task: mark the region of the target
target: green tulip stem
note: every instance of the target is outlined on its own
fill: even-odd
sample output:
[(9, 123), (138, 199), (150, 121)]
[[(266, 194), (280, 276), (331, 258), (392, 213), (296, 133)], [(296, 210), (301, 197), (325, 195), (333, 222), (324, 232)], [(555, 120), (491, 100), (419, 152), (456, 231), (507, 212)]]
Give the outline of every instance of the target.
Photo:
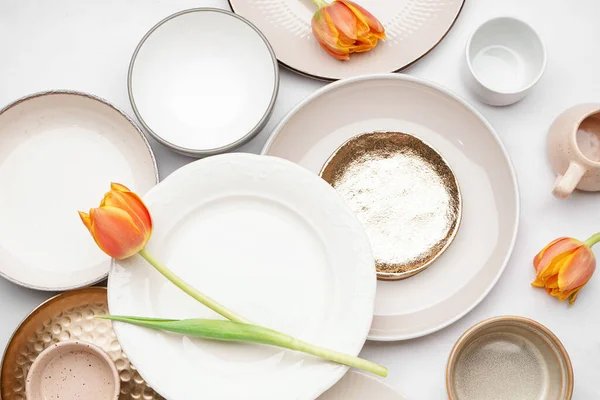
[(328, 5), (329, 3), (325, 0), (311, 0), (319, 9)]
[(160, 273), (171, 282), (187, 294), (207, 307), (231, 321), (242, 323), (249, 323), (250, 321), (242, 317), (198, 290), (184, 281), (158, 260), (145, 249), (143, 249), (138, 254), (142, 257)]
[(600, 232), (597, 233), (593, 235), (588, 239), (584, 242), (590, 248), (599, 242), (600, 242)]
[(200, 319), (174, 320), (119, 316), (98, 316), (100, 318), (127, 323), (144, 327), (182, 334), (207, 339), (225, 341), (248, 342), (269, 345), (309, 354), (351, 367), (355, 367), (386, 378), (388, 369), (373, 362), (307, 343), (288, 335), (264, 327), (231, 321)]

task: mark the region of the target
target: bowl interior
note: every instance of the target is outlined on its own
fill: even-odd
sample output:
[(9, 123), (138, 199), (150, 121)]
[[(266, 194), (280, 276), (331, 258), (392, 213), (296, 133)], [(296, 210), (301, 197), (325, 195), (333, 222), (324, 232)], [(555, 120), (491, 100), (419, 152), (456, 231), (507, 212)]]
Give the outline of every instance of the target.
[[(32, 94), (11, 104), (0, 113), (0, 184), (4, 189), (0, 194), (0, 275), (23, 286), (41, 290), (60, 291), (89, 286), (106, 278), (110, 265), (110, 258), (83, 232), (80, 218), (74, 211), (97, 204), (99, 194), (106, 191), (109, 182), (119, 182), (142, 195), (158, 182), (158, 173), (152, 150), (142, 133), (127, 116), (103, 100), (87, 94), (70, 91), (51, 91)], [(72, 182), (86, 182), (76, 186)]]
[(156, 25), (142, 40), (132, 59), (129, 75), (130, 98), (135, 112), (146, 129), (164, 144), (185, 153), (200, 154), (227, 150), (230, 146), (240, 144), (257, 132), (266, 120), (272, 109), (278, 86), (278, 71), (275, 57), (267, 41), (256, 28), (240, 17), (222, 10), (208, 9), (194, 9), (175, 14)]
[(510, 320), (502, 319), (475, 328), (460, 339), (450, 357), (448, 368), (448, 389), (450, 400), (479, 400), (523, 399), (536, 400), (554, 399), (561, 400), (570, 398), (572, 389), (572, 374), (570, 360), (561, 344), (547, 329), (523, 320)]
[(545, 65), (545, 53), (544, 46), (539, 36), (532, 27), (522, 21), (512, 18), (504, 17), (490, 20), (479, 27), (472, 36), (467, 53), (469, 65), (477, 79), (485, 86), (495, 91), (503, 93), (519, 92), (534, 84), (540, 77)]
[(57, 343), (49, 347), (41, 353), (31, 366), (26, 382), (26, 395), (28, 400), (59, 398), (93, 398), (109, 400), (117, 400), (120, 390), (120, 379), (116, 367), (108, 355), (100, 348), (90, 343), (75, 341)]

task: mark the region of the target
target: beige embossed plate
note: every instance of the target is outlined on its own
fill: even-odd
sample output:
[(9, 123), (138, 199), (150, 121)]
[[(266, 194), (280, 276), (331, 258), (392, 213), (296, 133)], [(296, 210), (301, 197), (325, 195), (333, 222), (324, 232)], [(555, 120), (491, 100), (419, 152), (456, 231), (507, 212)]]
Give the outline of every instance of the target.
[[(212, 296), (259, 325), (271, 327), (311, 343), (350, 354), (358, 354), (364, 345), (372, 320), (376, 286), (375, 264), (369, 241), (360, 222), (330, 185), (300, 166), (279, 158), (240, 153), (208, 157), (180, 168), (143, 197), (157, 228), (147, 246), (148, 250), (165, 262), (173, 271), (195, 287), (206, 288)], [(190, 396), (190, 381), (201, 393), (204, 400), (313, 400), (332, 386), (347, 372), (348, 368), (298, 353), (267, 346), (228, 344), (171, 335), (117, 322), (113, 327), (125, 352), (144, 378), (156, 391), (169, 400), (194, 400), (199, 397)], [(186, 295), (151, 268), (139, 256), (113, 264), (108, 283), (109, 308), (114, 315), (140, 315), (161, 318), (215, 318), (215, 313)]]
[(429, 334), (443, 328), (459, 319), (476, 306), (493, 288), (506, 266), (514, 245), (519, 220), (519, 203), (517, 183), (509, 157), (493, 128), (474, 108), (448, 90), (430, 82), (402, 74), (377, 74), (343, 80), (329, 84), (298, 104), (275, 128), (261, 153), (287, 159), (297, 163), (317, 174), (332, 154), (347, 140), (365, 132), (409, 132), (437, 150), (447, 162), (460, 185), (462, 208), (460, 227), (452, 243), (430, 268), (410, 278), (396, 281), (378, 281), (373, 322), (368, 339), (386, 341), (407, 339)]
[(107, 292), (105, 288), (95, 287), (63, 293), (48, 300), (35, 309), (20, 325), (14, 333), (5, 351), (0, 372), (0, 398), (4, 400), (25, 400), (25, 380), (31, 364), (42, 351), (54, 343), (75, 340), (90, 342), (102, 348), (114, 361), (121, 379), (121, 389), (120, 400), (138, 399), (143, 400), (153, 400), (162, 399), (144, 381), (122, 351), (110, 322), (106, 320), (94, 319), (95, 315), (107, 314)]
[(451, 244), (459, 228), (461, 212), (461, 199), (458, 183), (450, 167), (437, 151), (421, 140), (409, 134), (397, 132), (375, 132), (358, 135), (345, 142), (329, 159), (321, 171), (320, 176), (333, 186), (346, 201), (365, 227), (373, 249), (379, 279), (388, 280), (405, 279), (423, 271), (437, 259)]
[(387, 41), (379, 43), (375, 49), (365, 53), (352, 55), (349, 62), (339, 61), (328, 55), (319, 45), (312, 34), (311, 19), (316, 9), (311, 0), (229, 0), (232, 10), (249, 20), (263, 32), (272, 46), (279, 61), (286, 66), (302, 74), (319, 79), (333, 80), (372, 73), (396, 72), (414, 63), (434, 48), (447, 34), (456, 20), (463, 6), (465, 0), (354, 0), (366, 8), (380, 20), (386, 29)]

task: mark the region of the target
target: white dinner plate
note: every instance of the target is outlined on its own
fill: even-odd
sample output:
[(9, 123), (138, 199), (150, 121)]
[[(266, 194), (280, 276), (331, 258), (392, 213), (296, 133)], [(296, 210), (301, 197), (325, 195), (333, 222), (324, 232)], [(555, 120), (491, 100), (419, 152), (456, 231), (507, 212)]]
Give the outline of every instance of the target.
[[(365, 342), (372, 319), (376, 284), (375, 266), (369, 242), (359, 222), (334, 189), (308, 171), (288, 161), (277, 158), (238, 153), (216, 156), (194, 162), (176, 171), (143, 197), (154, 219), (154, 231), (147, 248), (183, 279), (236, 312), (256, 323), (282, 331), (309, 342), (354, 355), (358, 354)], [(347, 371), (346, 367), (309, 356), (272, 347), (198, 340), (117, 323), (114, 328), (125, 352), (145, 380), (159, 393), (170, 400), (189, 400), (192, 392), (208, 399), (312, 400), (329, 388)], [(111, 314), (167, 318), (213, 318), (217, 315), (183, 293), (158, 273), (139, 256), (113, 265), (108, 284), (109, 307)]]
[(491, 290), (503, 272), (513, 248), (518, 225), (519, 205), (517, 182), (509, 157), (493, 128), (474, 108), (445, 89), (426, 81), (405, 75), (383, 74), (355, 78), (330, 84), (297, 105), (278, 125), (264, 147), (263, 154), (286, 158), (318, 173), (331, 154), (344, 142), (355, 135), (376, 131), (392, 131), (409, 133), (425, 141), (439, 152), (453, 171), (460, 187), (463, 201), (462, 221), (454, 242), (426, 271), (402, 281), (378, 282), (375, 315), (368, 339), (386, 341), (407, 339), (425, 335), (440, 329), (459, 319), (478, 304)]
[(448, 33), (461, 12), (465, 0), (354, 0), (380, 20), (386, 30), (387, 40), (379, 42), (376, 48), (368, 52), (359, 54), (351, 54), (349, 61), (340, 61), (327, 54), (319, 45), (312, 33), (311, 21), (316, 9), (311, 0), (228, 0), (234, 12), (248, 19), (262, 31), (270, 42), (280, 62), (294, 71), (314, 78), (330, 80), (345, 78), (366, 74), (396, 72), (414, 63), (431, 51)]
[(214, 154), (227, 151), (243, 144), (255, 136), (266, 123), (273, 109), (279, 86), (279, 75), (276, 57), (269, 43), (258, 29), (242, 17), (220, 9), (201, 8), (182, 11), (166, 18), (153, 27), (142, 39), (135, 51), (130, 64), (128, 76), (129, 97), (135, 113), (145, 129), (163, 144), (181, 153), (194, 156)]
[(318, 400), (409, 400), (405, 397), (390, 386), (380, 380), (362, 373), (350, 371), (332, 388), (319, 397)]
[(77, 211), (97, 206), (103, 193), (109, 190), (110, 181), (120, 182), (143, 194), (158, 182), (158, 173), (152, 150), (138, 127), (123, 113), (103, 100), (87, 94), (67, 91), (55, 91), (34, 94), (10, 104), (0, 112), (0, 229), (0, 275), (20, 285), (41, 290), (61, 291), (91, 285), (105, 278), (110, 268), (110, 259), (97, 247), (79, 218)]

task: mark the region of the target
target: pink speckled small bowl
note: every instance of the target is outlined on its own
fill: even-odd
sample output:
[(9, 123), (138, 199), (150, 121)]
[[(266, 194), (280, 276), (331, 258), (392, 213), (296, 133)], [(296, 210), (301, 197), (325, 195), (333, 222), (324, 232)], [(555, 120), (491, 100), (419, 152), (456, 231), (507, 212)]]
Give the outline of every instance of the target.
[(74, 398), (102, 400), (117, 400), (120, 392), (120, 381), (117, 369), (112, 360), (101, 348), (86, 342), (68, 341), (53, 344), (41, 353), (32, 364), (26, 380), (26, 396), (27, 400)]

